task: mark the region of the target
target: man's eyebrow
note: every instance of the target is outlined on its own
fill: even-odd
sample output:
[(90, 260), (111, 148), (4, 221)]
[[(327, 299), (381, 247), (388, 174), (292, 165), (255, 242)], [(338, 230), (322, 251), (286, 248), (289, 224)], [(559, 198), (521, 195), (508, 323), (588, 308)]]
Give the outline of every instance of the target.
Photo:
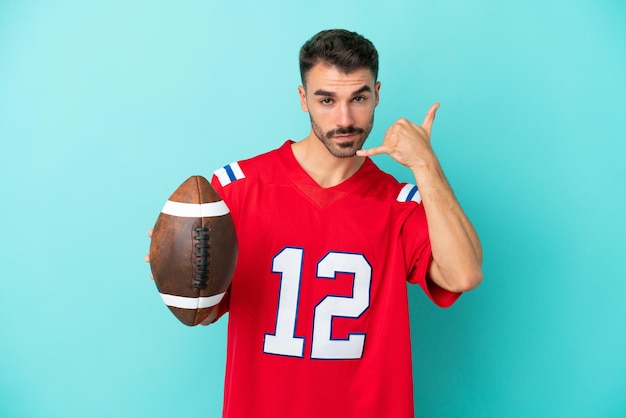
[[(314, 92), (314, 95), (321, 96), (330, 97), (334, 97), (337, 95), (333, 92), (328, 91), (321, 89), (319, 89)], [(365, 85), (360, 88), (352, 93), (352, 96), (355, 96), (361, 94), (365, 92), (371, 92), (371, 90), (370, 86), (366, 85)]]
[(371, 92), (371, 88), (367, 85), (364, 85), (364, 86), (357, 90), (352, 93), (353, 97), (354, 96), (361, 94), (365, 92)]
[(320, 89), (319, 89), (314, 92), (315, 95), (320, 96), (334, 97), (336, 93), (328, 91)]

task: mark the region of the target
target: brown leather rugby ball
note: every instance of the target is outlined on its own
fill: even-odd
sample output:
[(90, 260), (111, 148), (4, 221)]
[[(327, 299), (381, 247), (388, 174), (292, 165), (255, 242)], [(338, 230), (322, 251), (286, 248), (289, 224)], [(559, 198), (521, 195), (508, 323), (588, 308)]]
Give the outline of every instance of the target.
[(234, 225), (228, 208), (208, 181), (203, 176), (192, 176), (176, 189), (164, 206), (153, 229), (150, 251), (150, 267), (158, 290), (164, 302), (178, 319), (186, 325), (194, 326), (217, 314), (217, 306), (222, 299), (231, 282), (237, 259), (238, 247)]

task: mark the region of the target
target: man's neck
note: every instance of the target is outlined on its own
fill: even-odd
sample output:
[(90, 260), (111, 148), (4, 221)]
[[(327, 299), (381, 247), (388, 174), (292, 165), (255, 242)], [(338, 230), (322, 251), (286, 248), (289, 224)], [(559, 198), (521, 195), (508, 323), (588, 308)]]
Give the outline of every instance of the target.
[(312, 133), (308, 137), (298, 142), (292, 144), (292, 150), (297, 161), (306, 172), (323, 188), (330, 188), (342, 183), (359, 170), (365, 160), (365, 157), (357, 157), (340, 158), (332, 155), (320, 140)]

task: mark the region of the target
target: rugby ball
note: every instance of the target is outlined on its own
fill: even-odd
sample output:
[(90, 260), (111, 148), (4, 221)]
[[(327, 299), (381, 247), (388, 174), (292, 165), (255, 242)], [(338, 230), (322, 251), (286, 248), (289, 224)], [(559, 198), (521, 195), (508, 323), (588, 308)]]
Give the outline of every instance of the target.
[(179, 186), (166, 202), (157, 219), (153, 229), (149, 255), (150, 265), (155, 284), (163, 301), (180, 321), (189, 326), (194, 326), (217, 315), (218, 305), (224, 296), (231, 282), (237, 259), (238, 245), (234, 226), (229, 209), (208, 181), (203, 176), (192, 176)]

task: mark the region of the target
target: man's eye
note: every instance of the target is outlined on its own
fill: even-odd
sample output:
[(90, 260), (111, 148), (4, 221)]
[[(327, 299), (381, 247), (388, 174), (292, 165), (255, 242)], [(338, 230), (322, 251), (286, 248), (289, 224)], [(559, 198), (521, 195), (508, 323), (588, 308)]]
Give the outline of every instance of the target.
[(354, 98), (353, 101), (358, 102), (362, 102), (366, 100), (366, 98), (362, 96), (358, 96)]
[(332, 103), (332, 99), (328, 98), (324, 98), (326, 99), (322, 99), (320, 102), (325, 105), (328, 105)]

